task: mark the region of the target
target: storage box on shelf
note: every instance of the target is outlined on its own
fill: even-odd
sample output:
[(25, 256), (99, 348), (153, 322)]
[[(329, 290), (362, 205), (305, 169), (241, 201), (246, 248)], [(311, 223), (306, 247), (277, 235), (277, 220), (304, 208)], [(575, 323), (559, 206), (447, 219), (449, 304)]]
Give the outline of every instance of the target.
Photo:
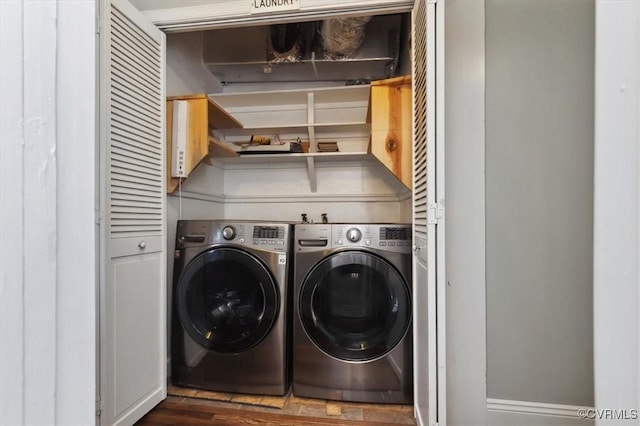
[(167, 193), (173, 193), (180, 184), (180, 178), (171, 178), (173, 134), (173, 111), (174, 101), (188, 101), (188, 108), (187, 153), (186, 169), (187, 175), (203, 160), (210, 155), (215, 158), (234, 156), (238, 155), (226, 145), (209, 135), (209, 128), (217, 129), (222, 128), (226, 129), (241, 128), (242, 124), (229, 114), (221, 107), (204, 94), (177, 96), (167, 98), (166, 114), (167, 126), (166, 138), (167, 142), (167, 168), (166, 172), (167, 184)]

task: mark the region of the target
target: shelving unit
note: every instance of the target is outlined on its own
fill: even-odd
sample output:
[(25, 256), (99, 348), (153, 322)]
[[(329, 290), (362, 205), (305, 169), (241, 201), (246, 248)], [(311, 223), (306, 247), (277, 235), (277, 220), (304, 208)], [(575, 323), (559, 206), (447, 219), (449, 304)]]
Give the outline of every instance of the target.
[[(315, 162), (327, 160), (355, 160), (365, 158), (368, 150), (371, 132), (371, 126), (367, 119), (370, 91), (369, 85), (273, 91), (212, 94), (209, 98), (242, 124), (241, 128), (218, 129), (224, 136), (224, 143), (241, 156), (231, 161), (236, 164), (241, 162), (252, 163), (260, 161), (305, 161), (307, 165), (311, 191), (316, 192)], [(269, 136), (272, 140), (294, 141), (298, 139), (309, 142), (309, 153), (299, 154), (258, 154), (242, 155), (242, 149), (232, 142), (249, 142), (251, 135)], [(317, 152), (317, 141), (337, 141), (340, 152)]]
[[(361, 161), (374, 156), (410, 189), (412, 179), (411, 156), (411, 77), (403, 76), (362, 85), (271, 91), (228, 93), (186, 96), (169, 98), (167, 108), (168, 134), (168, 152), (171, 152), (172, 101), (187, 99), (190, 103), (188, 173), (206, 158), (216, 159), (225, 165), (302, 162), (306, 164), (311, 192), (317, 192), (316, 162), (337, 161)], [(283, 152), (263, 154), (244, 151), (238, 143), (249, 143), (253, 134), (285, 142), (301, 141), (308, 142), (308, 152), (302, 153)], [(336, 141), (339, 152), (318, 152), (318, 142)], [(170, 177), (171, 162), (169, 157), (167, 192), (173, 192), (181, 180)]]

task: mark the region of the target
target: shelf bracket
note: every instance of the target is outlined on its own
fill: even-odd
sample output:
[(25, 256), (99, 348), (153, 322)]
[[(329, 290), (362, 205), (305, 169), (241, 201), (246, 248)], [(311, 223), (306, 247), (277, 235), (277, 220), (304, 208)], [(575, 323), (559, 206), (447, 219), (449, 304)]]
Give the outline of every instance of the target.
[(316, 65), (315, 56), (315, 51), (312, 51), (311, 54), (311, 62), (315, 77), (319, 77), (319, 76)]
[(315, 104), (314, 96), (314, 92), (307, 93), (307, 121), (309, 141), (309, 152), (317, 152), (317, 149), (315, 137), (315, 130), (314, 123), (315, 125), (314, 108), (314, 102)]
[(317, 192), (317, 183), (315, 166), (314, 157), (310, 156), (306, 158), (307, 162), (307, 167), (308, 175), (310, 186), (310, 190), (313, 194)]

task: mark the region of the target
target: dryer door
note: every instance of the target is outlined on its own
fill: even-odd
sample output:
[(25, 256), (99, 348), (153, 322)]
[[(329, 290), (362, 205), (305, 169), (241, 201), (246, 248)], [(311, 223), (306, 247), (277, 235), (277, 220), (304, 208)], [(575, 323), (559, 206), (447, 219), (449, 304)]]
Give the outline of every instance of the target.
[(268, 269), (258, 258), (247, 252), (233, 248), (214, 248), (201, 254), (192, 260), (183, 271), (177, 285), (175, 294), (177, 311), (181, 325), (198, 344), (207, 349), (220, 353), (238, 353), (248, 350), (260, 342), (270, 331), (276, 319), (280, 301), (275, 281)]
[(338, 359), (348, 361), (370, 361), (382, 357), (394, 348), (402, 339), (409, 329), (411, 320), (411, 299), (409, 287), (396, 268), (382, 258), (370, 253), (358, 251), (347, 251), (334, 254), (324, 259), (314, 266), (302, 284), (299, 297), (299, 307), (300, 319), (307, 334), (317, 347), (329, 355)]

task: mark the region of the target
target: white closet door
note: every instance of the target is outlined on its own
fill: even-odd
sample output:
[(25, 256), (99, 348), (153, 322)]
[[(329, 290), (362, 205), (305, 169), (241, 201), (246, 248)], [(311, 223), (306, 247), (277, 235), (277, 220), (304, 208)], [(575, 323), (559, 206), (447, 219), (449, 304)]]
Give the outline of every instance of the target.
[(105, 263), (102, 276), (100, 361), (101, 397), (101, 425), (131, 425), (166, 397), (166, 245), (164, 160), (165, 104), (165, 36), (126, 1), (107, 1), (101, 13), (101, 155), (104, 223), (102, 237)]
[(437, 324), (438, 311), (436, 234), (441, 210), (436, 202), (436, 147), (435, 38), (435, 3), (424, 0), (416, 0), (412, 14), (413, 116), (414, 127), (413, 132), (413, 219), (414, 229), (413, 288), (414, 375), (414, 398), (415, 414), (419, 425), (444, 424), (444, 412), (439, 413), (438, 406), (439, 400), (445, 395), (439, 395), (438, 370), (438, 329), (444, 331), (444, 324)]

